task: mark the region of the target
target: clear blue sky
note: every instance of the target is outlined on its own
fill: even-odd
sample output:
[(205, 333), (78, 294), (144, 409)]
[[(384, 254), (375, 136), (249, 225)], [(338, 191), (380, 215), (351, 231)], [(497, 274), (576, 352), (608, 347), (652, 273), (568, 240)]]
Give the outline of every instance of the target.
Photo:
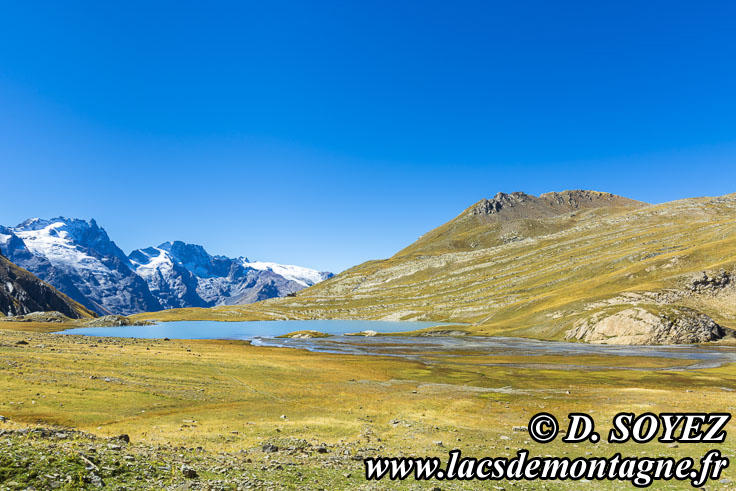
[(483, 197), (519, 190), (534, 193), (575, 188), (597, 189), (651, 202), (736, 192), (736, 4), (732, 2), (490, 2), (371, 1), (367, 2), (3, 2), (0, 8), (0, 179), (3, 185), (0, 224), (13, 225), (31, 216), (96, 218), (125, 251), (176, 239), (203, 244), (210, 252), (291, 263), (338, 271), (364, 260), (388, 256)]

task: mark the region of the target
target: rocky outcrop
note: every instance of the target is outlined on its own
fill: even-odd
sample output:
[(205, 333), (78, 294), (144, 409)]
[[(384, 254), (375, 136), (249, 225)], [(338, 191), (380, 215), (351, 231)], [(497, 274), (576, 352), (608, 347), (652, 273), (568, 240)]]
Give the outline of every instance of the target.
[(509, 219), (550, 217), (580, 210), (607, 207), (621, 207), (634, 208), (646, 205), (643, 203), (609, 193), (585, 190), (569, 190), (571, 191), (553, 192), (543, 194), (538, 197), (522, 192), (513, 192), (509, 194), (501, 192), (497, 193), (492, 199), (484, 199), (477, 203), (469, 209), (468, 215), (472, 216), (483, 215), (499, 215), (499, 218)]
[(597, 313), (590, 318), (580, 322), (572, 329), (567, 332), (565, 338), (569, 340), (578, 340), (592, 343), (626, 345), (652, 345), (701, 343), (719, 340), (732, 332), (715, 323), (709, 316), (685, 307), (669, 307), (656, 312), (640, 307), (635, 307), (622, 310), (614, 313), (604, 312)]
[(128, 317), (116, 315), (108, 315), (87, 321), (82, 324), (85, 327), (113, 327), (132, 326), (153, 325), (153, 323), (149, 321), (134, 320)]
[(691, 292), (698, 293), (716, 293), (732, 284), (732, 275), (725, 270), (721, 269), (718, 273), (703, 272), (695, 277), (689, 284), (688, 288)]
[(528, 203), (532, 203), (538, 201), (537, 197), (521, 192), (515, 192), (508, 194), (499, 191), (492, 199), (484, 199), (477, 203), (471, 210), (471, 215), (486, 215), (499, 213), (501, 210), (508, 209)]
[(74, 321), (60, 312), (54, 311), (44, 312), (44, 310), (23, 315), (9, 316), (2, 319), (3, 321), (12, 322), (32, 322), (55, 323), (70, 323)]
[(569, 190), (560, 192), (550, 192), (542, 194), (538, 197), (553, 206), (558, 206), (572, 210), (590, 208), (624, 206), (631, 206), (635, 207), (642, 206), (646, 204), (637, 201), (619, 196), (611, 193), (586, 190)]

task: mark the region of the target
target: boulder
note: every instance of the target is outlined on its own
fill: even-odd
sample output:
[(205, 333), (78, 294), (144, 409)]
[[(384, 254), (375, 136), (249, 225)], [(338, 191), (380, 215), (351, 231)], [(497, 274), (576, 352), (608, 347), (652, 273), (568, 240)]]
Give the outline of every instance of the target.
[(614, 313), (602, 312), (580, 322), (567, 332), (565, 338), (569, 340), (578, 340), (592, 343), (626, 345), (655, 345), (703, 343), (719, 340), (730, 332), (716, 323), (707, 315), (685, 307), (669, 307), (655, 311), (640, 307), (632, 307)]
[(195, 469), (192, 468), (186, 465), (182, 465), (181, 470), (181, 472), (184, 477), (188, 479), (195, 479), (199, 477), (198, 474)]
[(265, 453), (273, 453), (278, 452), (279, 448), (275, 445), (269, 443), (262, 445), (262, 451)]

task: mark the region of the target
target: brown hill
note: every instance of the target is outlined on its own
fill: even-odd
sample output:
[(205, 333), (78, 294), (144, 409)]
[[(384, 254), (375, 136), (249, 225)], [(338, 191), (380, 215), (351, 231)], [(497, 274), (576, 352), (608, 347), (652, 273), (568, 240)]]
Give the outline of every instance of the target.
[(286, 299), (261, 302), (251, 307), (214, 308), (208, 311), (162, 313), (160, 318), (175, 319), (197, 314), (198, 318), (234, 319), (248, 317), (401, 320), (421, 320), (465, 323), (468, 333), (628, 344), (662, 344), (712, 341), (730, 335), (736, 324), (736, 195), (681, 200), (652, 206), (606, 193), (587, 191), (566, 191), (537, 197), (521, 193), (503, 194), (479, 202), (388, 259), (368, 261)]

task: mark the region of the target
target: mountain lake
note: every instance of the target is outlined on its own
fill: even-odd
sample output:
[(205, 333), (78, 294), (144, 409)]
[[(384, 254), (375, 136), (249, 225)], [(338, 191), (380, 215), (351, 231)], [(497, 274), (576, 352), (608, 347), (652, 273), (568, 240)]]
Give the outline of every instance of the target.
[[(386, 334), (413, 331), (442, 325), (459, 325), (433, 322), (340, 320), (291, 320), (287, 321), (258, 321), (236, 322), (202, 321), (177, 321), (145, 326), (77, 328), (62, 331), (57, 334), (148, 339), (215, 339), (248, 340), (255, 346), (262, 346), (301, 349), (317, 352), (356, 355), (393, 356), (429, 363), (439, 361), (463, 364), (463, 357), (478, 357), (488, 357), (482, 364), (490, 366), (510, 366), (508, 362), (494, 363), (494, 357), (519, 357), (512, 366), (560, 369), (629, 369), (617, 363), (607, 366), (576, 364), (572, 358), (569, 365), (535, 363), (534, 356), (551, 355), (569, 357), (592, 355), (598, 356), (648, 357), (682, 360), (684, 365), (665, 368), (641, 368), (645, 370), (667, 370), (711, 368), (736, 361), (736, 347), (713, 345), (629, 346), (574, 343), (503, 337), (459, 336), (391, 336)], [(298, 331), (317, 331), (330, 336), (320, 338), (281, 338), (277, 337)], [(372, 330), (382, 336), (348, 335)]]

